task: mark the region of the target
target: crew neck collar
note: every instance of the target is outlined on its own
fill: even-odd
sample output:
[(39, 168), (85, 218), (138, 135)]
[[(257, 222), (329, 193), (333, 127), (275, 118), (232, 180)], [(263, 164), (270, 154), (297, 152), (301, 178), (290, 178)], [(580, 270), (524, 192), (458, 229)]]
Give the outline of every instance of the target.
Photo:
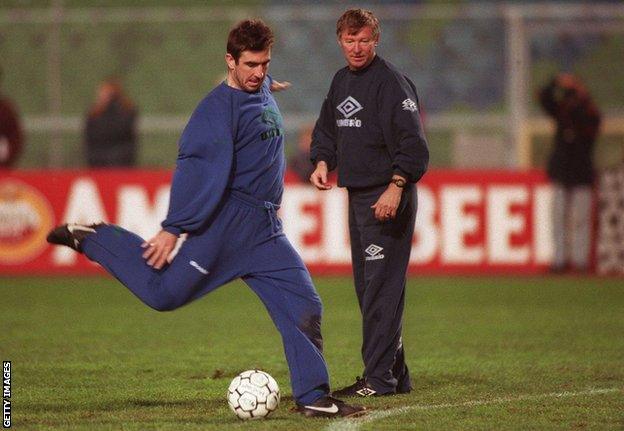
[(220, 84), (224, 87), (236, 93), (248, 95), (252, 95), (261, 93), (262, 88), (264, 85), (264, 83), (260, 86), (258, 90), (254, 92), (248, 92), (238, 88), (228, 85), (227, 80), (225, 80)]
[(379, 55), (377, 54), (376, 53), (372, 61), (365, 67), (361, 69), (355, 70), (350, 69), (348, 65), (347, 66), (348, 71), (353, 74), (358, 75), (365, 73), (365, 72), (371, 68), (371, 67), (379, 62)]

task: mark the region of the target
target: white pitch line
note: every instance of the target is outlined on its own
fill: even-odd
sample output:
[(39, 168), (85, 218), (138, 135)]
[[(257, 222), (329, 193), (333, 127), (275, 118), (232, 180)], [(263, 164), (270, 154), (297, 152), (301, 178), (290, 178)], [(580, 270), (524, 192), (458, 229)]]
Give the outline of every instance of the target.
[(450, 403), (423, 405), (414, 405), (380, 411), (374, 411), (367, 415), (360, 418), (348, 419), (343, 419), (332, 422), (326, 429), (328, 431), (356, 431), (365, 424), (392, 416), (398, 415), (412, 411), (419, 411), (463, 407), (471, 407), (484, 405), (543, 399), (544, 398), (562, 398), (589, 395), (607, 394), (621, 391), (623, 388), (608, 388), (604, 389), (593, 389), (575, 392), (569, 392), (551, 393), (532, 395), (524, 395), (513, 397), (504, 397), (485, 400), (475, 400), (458, 403)]

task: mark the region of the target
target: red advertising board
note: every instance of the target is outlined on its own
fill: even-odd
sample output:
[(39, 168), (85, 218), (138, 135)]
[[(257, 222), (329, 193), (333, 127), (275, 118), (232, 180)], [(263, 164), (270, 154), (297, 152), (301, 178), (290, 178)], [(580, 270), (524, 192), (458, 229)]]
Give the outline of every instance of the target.
[[(539, 273), (549, 266), (552, 253), (550, 213), (551, 192), (541, 171), (430, 171), (419, 184), (419, 206), (410, 265), (410, 273)], [(66, 221), (89, 222), (105, 221), (118, 224), (144, 237), (149, 237), (157, 231), (167, 209), (171, 171), (102, 170), (84, 171), (20, 171), (0, 173), (0, 274), (74, 274), (95, 273), (102, 270), (82, 256), (65, 247), (49, 247), (45, 241), (46, 233), (55, 225)], [(280, 214), (283, 219), (285, 232), (313, 273), (350, 274), (350, 265), (346, 192), (339, 188), (321, 192), (288, 176)]]

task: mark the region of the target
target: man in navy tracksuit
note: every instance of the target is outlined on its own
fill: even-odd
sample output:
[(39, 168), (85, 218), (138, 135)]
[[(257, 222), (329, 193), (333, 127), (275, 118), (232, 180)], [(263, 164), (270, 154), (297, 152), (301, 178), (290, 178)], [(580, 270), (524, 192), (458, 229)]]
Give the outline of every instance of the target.
[(375, 48), (379, 40), (379, 22), (372, 12), (360, 9), (350, 9), (337, 22), (337, 36), (348, 66), (336, 72), (313, 133), (310, 156), (316, 168), (310, 179), (317, 188), (324, 191), (332, 187), (327, 182), (327, 171), (338, 168), (338, 185), (348, 189), (350, 237), (355, 287), (363, 319), (363, 336), (362, 355), (365, 367), (362, 379), (357, 378), (355, 383), (335, 392), (335, 396), (357, 396), (386, 395), (410, 392), (411, 384), (408, 369), (405, 363), (401, 336), (407, 268), (409, 261), (416, 211), (416, 183), (427, 170), (428, 151), (418, 112), (418, 101), (414, 85), (391, 64), (376, 55)]
[[(322, 353), (321, 320), (322, 304), (303, 262), (284, 235), (277, 213), (282, 196), (285, 165), (284, 159), (282, 117), (271, 92), (286, 86), (266, 77), (273, 39), (272, 31), (260, 20), (244, 20), (231, 30), (228, 40), (226, 58), (228, 78), (199, 103), (182, 134), (176, 168), (172, 183), (169, 210), (160, 232), (147, 241), (117, 226), (105, 224), (87, 226), (75, 224), (61, 225), (48, 235), (48, 242), (70, 246), (104, 267), (150, 307), (162, 311), (176, 309), (237, 278), (242, 278), (262, 300), (281, 334), (290, 371), (293, 394), (300, 412), (307, 416), (351, 416), (363, 413), (365, 408), (346, 404), (330, 396), (328, 372)], [(188, 233), (188, 237), (173, 260), (168, 265), (167, 260), (181, 233)]]

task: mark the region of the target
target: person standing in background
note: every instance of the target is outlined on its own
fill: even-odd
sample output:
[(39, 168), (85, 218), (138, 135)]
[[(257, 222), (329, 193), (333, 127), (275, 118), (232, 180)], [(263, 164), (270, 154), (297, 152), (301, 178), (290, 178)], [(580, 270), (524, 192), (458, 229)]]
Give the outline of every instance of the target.
[(314, 170), (314, 168), (310, 163), (309, 157), (310, 151), (310, 145), (313, 128), (313, 124), (311, 125), (304, 125), (300, 130), (297, 141), (297, 145), (292, 155), (288, 159), (288, 168), (296, 174), (298, 178), (306, 183), (309, 181), (310, 176)]
[[(3, 97), (0, 93), (0, 168), (11, 168), (15, 165), (23, 147), (23, 133), (21, 124), (18, 113), (12, 101), (6, 97)], [(0, 67), (0, 84), (2, 81), (2, 70)]]
[(125, 94), (121, 85), (116, 78), (108, 78), (101, 83), (97, 90), (96, 99), (88, 114), (84, 131), (85, 147), (87, 162), (90, 167), (132, 167), (136, 165), (137, 159), (137, 137), (136, 128), (137, 112), (132, 102)]
[(546, 113), (554, 119), (556, 126), (553, 149), (549, 158), (547, 172), (554, 188), (553, 213), (554, 256), (551, 270), (556, 273), (568, 270), (587, 271), (589, 267), (592, 225), (592, 187), (595, 176), (593, 157), (594, 144), (598, 135), (601, 121), (601, 115), (584, 84), (575, 76), (561, 72), (539, 91), (539, 100)]

